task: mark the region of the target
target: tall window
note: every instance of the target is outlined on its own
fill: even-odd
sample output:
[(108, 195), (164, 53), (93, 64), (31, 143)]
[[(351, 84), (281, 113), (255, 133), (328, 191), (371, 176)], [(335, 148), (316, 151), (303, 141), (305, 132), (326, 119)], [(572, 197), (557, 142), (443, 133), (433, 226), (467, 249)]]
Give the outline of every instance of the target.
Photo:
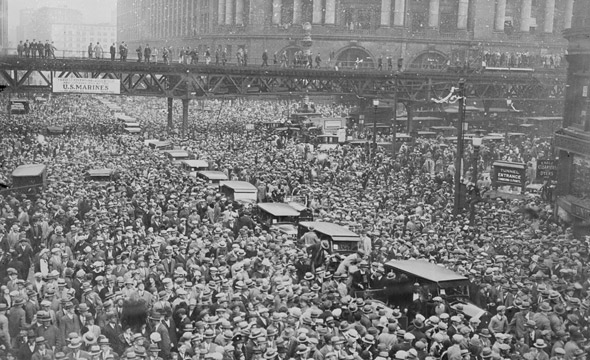
[(282, 4), (281, 17), (281, 24), (292, 24), (293, 18), (293, 0), (283, 0)]
[(458, 0), (440, 0), (440, 13), (439, 17), (440, 23), (440, 31), (443, 33), (449, 33), (457, 31), (458, 9)]
[(307, 22), (312, 23), (313, 13), (313, 0), (302, 0), (302, 23), (306, 23)]

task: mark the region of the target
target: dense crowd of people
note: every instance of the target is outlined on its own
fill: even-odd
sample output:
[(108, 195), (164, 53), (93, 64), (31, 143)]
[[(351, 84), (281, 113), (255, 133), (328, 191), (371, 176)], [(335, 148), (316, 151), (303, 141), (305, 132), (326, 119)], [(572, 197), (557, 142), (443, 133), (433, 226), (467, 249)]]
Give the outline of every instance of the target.
[[(440, 139), (422, 139), (403, 145), (394, 159), (390, 152), (378, 149), (373, 153), (346, 145), (321, 153), (299, 142), (296, 137), (269, 135), (262, 129), (246, 130), (246, 125), (278, 120), (290, 104), (273, 101), (216, 100), (191, 104), (188, 137), (166, 132), (166, 99), (108, 98), (141, 123), (144, 136), (136, 137), (119, 133), (117, 121), (99, 96), (56, 96), (44, 104), (34, 104), (31, 114), (10, 117), (1, 114), (0, 162), (5, 180), (19, 164), (42, 163), (47, 165), (47, 187), (34, 197), (3, 191), (0, 202), (0, 359), (101, 359), (332, 360), (436, 360), (490, 359), (563, 360), (584, 359), (587, 353), (589, 294), (588, 242), (574, 238), (566, 223), (556, 221), (550, 205), (538, 198), (481, 200), (475, 207), (473, 221), (466, 215), (452, 216), (455, 146)], [(313, 244), (307, 249), (301, 240), (262, 228), (251, 208), (236, 209), (233, 203), (144, 144), (144, 139), (164, 137), (236, 180), (249, 181), (258, 188), (258, 201), (280, 201), (292, 195), (305, 195), (316, 219), (345, 226), (362, 236), (358, 251), (343, 258), (335, 269), (328, 264), (332, 256), (310, 232), (303, 236)], [(491, 314), (480, 319), (450, 304), (453, 298), (414, 284), (411, 306), (399, 307), (393, 302), (380, 303), (362, 296), (362, 290), (386, 288), (394, 292), (402, 276), (386, 270), (385, 262), (395, 259), (420, 259), (444, 266), (470, 278), (470, 301)], [(533, 161), (549, 151), (548, 145), (532, 138), (520, 144), (503, 144), (482, 148), (480, 163), (484, 171), (495, 158)], [(119, 178), (108, 182), (86, 181), (85, 172), (101, 168), (116, 169)], [(316, 111), (329, 115), (348, 112), (343, 105), (316, 105)], [(67, 126), (68, 134), (43, 136), (48, 125)], [(469, 145), (465, 157), (474, 156)]]

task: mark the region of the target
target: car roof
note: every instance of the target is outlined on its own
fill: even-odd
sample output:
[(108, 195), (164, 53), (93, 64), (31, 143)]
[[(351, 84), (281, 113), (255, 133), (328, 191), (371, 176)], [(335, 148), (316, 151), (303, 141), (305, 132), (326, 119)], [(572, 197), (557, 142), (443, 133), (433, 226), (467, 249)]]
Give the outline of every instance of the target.
[(182, 164), (183, 163), (191, 167), (205, 167), (205, 168), (209, 166), (208, 162), (204, 160), (182, 160)]
[(284, 203), (258, 203), (258, 207), (264, 211), (269, 213), (275, 216), (298, 216), (301, 214), (296, 210), (288, 204)]
[(28, 164), (26, 165), (22, 165), (18, 167), (13, 171), (12, 176), (14, 177), (37, 176), (41, 175), (46, 168), (46, 165), (42, 164)]
[(440, 283), (438, 282), (461, 281), (468, 280), (467, 278), (451, 270), (445, 268), (439, 265), (422, 260), (393, 260), (386, 263), (385, 265), (394, 268), (411, 275), (417, 277), (433, 282)]
[(164, 153), (167, 154), (168, 154), (173, 157), (184, 157), (189, 156), (189, 154), (186, 150), (180, 149), (174, 149), (172, 150), (165, 150)]
[(250, 183), (245, 181), (224, 181), (220, 183), (220, 186), (225, 186), (234, 190), (242, 190), (253, 191), (257, 191), (256, 187)]
[(228, 178), (226, 174), (220, 171), (211, 171), (205, 170), (203, 171), (198, 171), (197, 173), (202, 175), (209, 179), (214, 180), (227, 180)]
[(104, 168), (102, 169), (94, 169), (88, 170), (88, 174), (91, 176), (110, 176), (113, 172), (114, 170), (112, 169)]
[(307, 227), (313, 227), (315, 231), (334, 237), (334, 236), (339, 237), (351, 237), (360, 238), (360, 236), (352, 231), (337, 224), (325, 222), (301, 222), (300, 225)]

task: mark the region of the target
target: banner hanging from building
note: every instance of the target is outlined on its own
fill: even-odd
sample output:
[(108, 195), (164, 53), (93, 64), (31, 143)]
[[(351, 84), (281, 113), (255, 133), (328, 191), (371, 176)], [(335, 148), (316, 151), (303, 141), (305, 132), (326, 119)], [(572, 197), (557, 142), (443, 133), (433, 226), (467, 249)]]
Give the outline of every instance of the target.
[(94, 94), (120, 94), (120, 79), (104, 79), (82, 78), (61, 78), (53, 77), (53, 93), (71, 93)]
[(513, 186), (520, 187), (524, 189), (526, 178), (526, 164), (522, 163), (511, 162), (503, 161), (497, 161), (493, 163), (494, 170), (493, 183), (493, 187), (502, 186)]

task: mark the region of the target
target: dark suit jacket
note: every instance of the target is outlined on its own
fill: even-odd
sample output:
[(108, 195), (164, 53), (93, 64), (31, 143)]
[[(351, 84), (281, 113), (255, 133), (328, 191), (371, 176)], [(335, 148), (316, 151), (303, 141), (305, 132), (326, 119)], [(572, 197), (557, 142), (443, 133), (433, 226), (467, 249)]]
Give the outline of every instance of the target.
[(24, 343), (18, 348), (17, 355), (17, 359), (20, 360), (31, 360), (33, 353), (36, 348), (35, 346), (31, 352), (31, 350), (28, 343)]

